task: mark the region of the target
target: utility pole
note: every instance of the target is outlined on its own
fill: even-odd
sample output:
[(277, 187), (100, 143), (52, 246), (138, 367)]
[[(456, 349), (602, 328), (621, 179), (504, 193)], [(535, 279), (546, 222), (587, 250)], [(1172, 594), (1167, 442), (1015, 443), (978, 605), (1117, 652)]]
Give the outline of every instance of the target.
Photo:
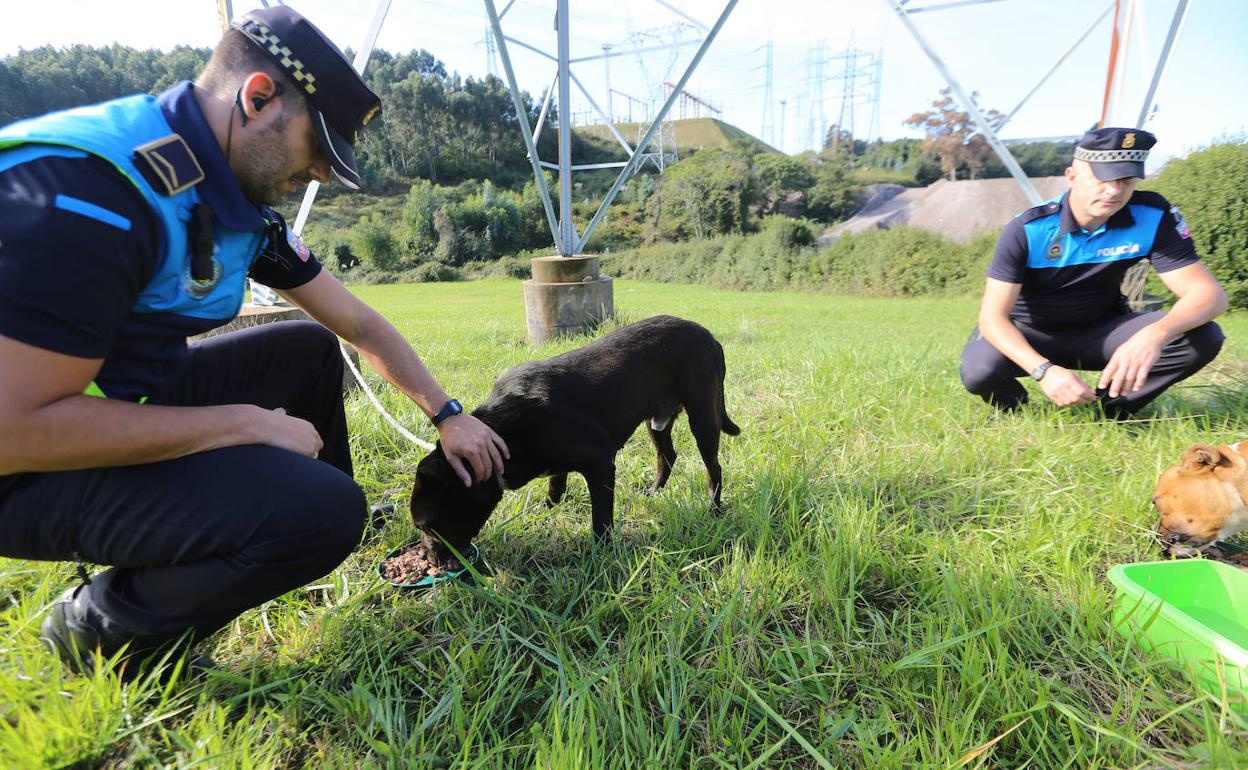
[(766, 45), (765, 84), (763, 101), (762, 122), (760, 136), (767, 144), (775, 145), (774, 128), (773, 59), (773, 43), (770, 34)]
[(818, 128), (816, 143), (812, 148), (816, 153), (821, 150), (826, 139), (827, 126), (824, 105), (824, 70), (825, 58), (824, 54), (826, 41), (822, 39), (817, 44), (817, 55), (815, 65), (815, 104), (811, 106), (813, 110), (817, 110), (818, 115), (816, 124)]
[(785, 118), (786, 114), (787, 100), (782, 99), (780, 102), (781, 111), (779, 137), (779, 145), (776, 147), (782, 152), (784, 152), (785, 136)]
[(602, 44), (603, 57), (607, 95), (606, 100), (606, 115), (608, 123), (614, 123), (614, 119), (612, 105), (612, 94), (610, 74), (610, 55), (611, 46), (608, 44)]

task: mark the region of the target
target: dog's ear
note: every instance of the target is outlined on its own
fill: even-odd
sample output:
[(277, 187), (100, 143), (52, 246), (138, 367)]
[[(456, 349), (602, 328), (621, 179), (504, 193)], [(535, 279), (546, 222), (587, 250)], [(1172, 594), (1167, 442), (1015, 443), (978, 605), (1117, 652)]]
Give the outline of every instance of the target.
[(422, 462), (417, 468), (413, 489), (413, 496), (422, 489), (427, 492), (434, 491), (441, 484), (437, 473), (429, 462)]
[(1223, 455), (1216, 447), (1205, 444), (1193, 444), (1185, 451), (1182, 462), (1181, 470), (1197, 473), (1210, 472), (1217, 467), (1230, 467), (1232, 463), (1231, 459)]

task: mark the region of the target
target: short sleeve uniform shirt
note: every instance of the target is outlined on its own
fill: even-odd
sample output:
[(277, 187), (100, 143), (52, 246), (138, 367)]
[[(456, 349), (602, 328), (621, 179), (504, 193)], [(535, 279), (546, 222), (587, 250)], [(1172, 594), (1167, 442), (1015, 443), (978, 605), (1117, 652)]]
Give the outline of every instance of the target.
[[(113, 397), (137, 400), (179, 374), (186, 357), (186, 336), (199, 330), (177, 315), (134, 312), (135, 302), (157, 269), (162, 238), (158, 218), (135, 187), (106, 160), (69, 148), (23, 145), (1, 152), (0, 175), (0, 334), (27, 344), (72, 356), (105, 359), (96, 381)], [(267, 226), (261, 210), (245, 198), (193, 95), (193, 87), (188, 81), (160, 95), (159, 103), (170, 126), (184, 138), (207, 174), (199, 188), (220, 222), (239, 231), (260, 231)], [(321, 266), (304, 250), (297, 261), (261, 257), (252, 264), (250, 276), (277, 289), (301, 287), (319, 273)]]
[(1091, 233), (1079, 226), (1069, 209), (1068, 194), (1020, 213), (1004, 229), (987, 272), (988, 277), (1021, 285), (1020, 295), (1010, 315), (1013, 320), (1035, 328), (1058, 329), (1083, 326), (1129, 310), (1119, 288), (1126, 270), (1146, 257), (1160, 274), (1199, 261), (1187, 226), (1178, 209), (1156, 192), (1136, 191), (1126, 206)]

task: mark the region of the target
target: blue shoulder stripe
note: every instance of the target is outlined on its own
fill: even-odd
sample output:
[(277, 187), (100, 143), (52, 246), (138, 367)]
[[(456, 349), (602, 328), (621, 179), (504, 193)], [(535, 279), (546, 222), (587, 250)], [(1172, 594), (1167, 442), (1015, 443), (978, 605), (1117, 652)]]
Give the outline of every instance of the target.
[(127, 232), (131, 230), (131, 220), (116, 213), (86, 201), (62, 194), (57, 194), (53, 204), (57, 208), (91, 218)]
[(76, 149), (43, 144), (27, 144), (17, 145), (11, 148), (5, 148), (0, 141), (0, 172), (6, 171), (18, 165), (44, 157), (86, 158), (88, 153)]

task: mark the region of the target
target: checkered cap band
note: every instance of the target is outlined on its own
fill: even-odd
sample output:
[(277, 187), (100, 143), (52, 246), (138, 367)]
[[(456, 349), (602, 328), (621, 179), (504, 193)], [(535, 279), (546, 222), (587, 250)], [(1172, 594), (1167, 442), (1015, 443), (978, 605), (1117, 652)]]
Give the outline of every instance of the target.
[(1148, 155), (1149, 150), (1126, 150), (1122, 149), (1108, 150), (1088, 150), (1081, 147), (1076, 147), (1073, 158), (1087, 162), (1120, 162), (1125, 161), (1140, 162), (1145, 161)]
[(316, 93), (315, 76), (306, 70), (303, 63), (298, 58), (293, 58), (291, 49), (283, 44), (280, 38), (267, 27), (263, 25), (256, 24), (254, 30), (257, 37), (261, 39), (271, 55), (275, 57), (296, 83), (301, 86), (306, 93), (311, 94)]

